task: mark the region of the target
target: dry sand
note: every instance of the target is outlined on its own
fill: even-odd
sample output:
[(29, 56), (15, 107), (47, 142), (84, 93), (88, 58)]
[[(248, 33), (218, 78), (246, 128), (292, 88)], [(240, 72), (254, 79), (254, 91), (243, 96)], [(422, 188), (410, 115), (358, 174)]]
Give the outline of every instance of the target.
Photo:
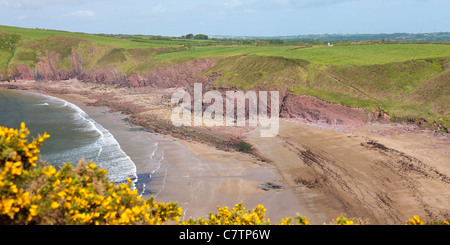
[[(271, 219), (272, 223), (278, 223), (282, 218), (289, 217), (293, 217), (298, 213), (311, 216), (304, 204), (286, 184), (275, 168), (267, 164), (260, 161), (251, 155), (238, 152), (228, 152), (220, 150), (204, 144), (185, 141), (179, 141), (184, 145), (188, 146), (192, 154), (200, 158), (203, 164), (193, 179), (193, 183), (196, 187), (195, 195), (192, 202), (189, 206), (195, 209), (202, 207), (204, 211), (209, 210), (217, 205), (226, 206), (231, 206), (239, 202), (243, 202), (247, 208), (253, 208), (260, 203), (267, 208), (266, 217)], [(202, 215), (202, 212), (193, 212), (195, 217)]]
[[(125, 122), (124, 116), (118, 113), (108, 113), (106, 108), (85, 106), (86, 97), (78, 95), (56, 95), (81, 107), (95, 120), (111, 132), (124, 150), (137, 165), (138, 186), (145, 184), (143, 196), (155, 195), (158, 201), (177, 201), (185, 212), (184, 217), (204, 217), (210, 212), (216, 212), (216, 206), (231, 206), (242, 201), (248, 209), (260, 204), (266, 205), (267, 215), (275, 223), (284, 217), (293, 217), (297, 212), (307, 216), (313, 224), (329, 223), (339, 215), (363, 219), (371, 224), (402, 224), (414, 215), (419, 215), (425, 220), (441, 220), (450, 218), (450, 137), (395, 124), (368, 124), (352, 132), (340, 132), (281, 120), (279, 136), (272, 138), (259, 138), (259, 128), (246, 134), (246, 141), (252, 144), (264, 158), (272, 160), (271, 163), (262, 162), (250, 155), (237, 152), (228, 152), (203, 144), (151, 133)], [(142, 91), (136, 91), (135, 95), (122, 95), (123, 99), (136, 100), (160, 110), (152, 101), (162, 100), (160, 94), (152, 94), (150, 100), (141, 96)], [(78, 83), (56, 84), (86, 91), (102, 89), (91, 87)], [(120, 93), (109, 87), (103, 87), (111, 92)], [(280, 189), (264, 188), (278, 185)], [(154, 152), (156, 141), (159, 149)]]
[(252, 131), (246, 139), (257, 148), (263, 156), (271, 159), (290, 188), (302, 199), (308, 202), (310, 210), (324, 214), (318, 220), (327, 222), (330, 217), (336, 217), (342, 214), (348, 217), (360, 218), (372, 224), (402, 224), (414, 215), (419, 215), (426, 220), (448, 219), (450, 212), (450, 141), (449, 135), (436, 135), (429, 132), (414, 130), (409, 132), (405, 126), (385, 125), (367, 125), (351, 133), (338, 132), (330, 130), (316, 128), (292, 122), (281, 121), (279, 135), (274, 138), (260, 138), (258, 130)]
[[(157, 201), (169, 202), (173, 201), (179, 203), (184, 210), (183, 219), (205, 217), (211, 212), (217, 212), (217, 205), (232, 207), (241, 201), (249, 209), (255, 208), (259, 203), (267, 208), (266, 217), (273, 223), (277, 223), (284, 217), (294, 217), (298, 213), (312, 217), (314, 213), (309, 213), (301, 199), (289, 188), (278, 173), (277, 169), (249, 154), (219, 150), (212, 146), (196, 142), (178, 139), (146, 131), (144, 128), (131, 124), (125, 120), (127, 117), (117, 112), (109, 112), (107, 108), (88, 106), (84, 103), (91, 101), (83, 96), (74, 94), (64, 95), (49, 94), (66, 100), (77, 105), (82, 109), (93, 119), (111, 132), (124, 150), (131, 158), (136, 165), (138, 179), (136, 186), (143, 193), (143, 197), (148, 198), (153, 195)], [(158, 147), (156, 152), (153, 151), (155, 142)]]

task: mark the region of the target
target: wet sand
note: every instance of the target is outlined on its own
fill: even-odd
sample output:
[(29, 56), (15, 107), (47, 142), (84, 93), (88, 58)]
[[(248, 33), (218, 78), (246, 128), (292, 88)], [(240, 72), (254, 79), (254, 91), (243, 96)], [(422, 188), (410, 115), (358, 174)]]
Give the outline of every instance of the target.
[[(226, 152), (207, 145), (193, 142), (181, 141), (184, 145), (189, 147), (191, 153), (201, 159), (204, 164), (198, 174), (194, 179), (195, 187), (198, 191), (193, 192), (197, 195), (190, 206), (195, 208), (203, 206), (205, 211), (218, 205), (231, 207), (238, 202), (244, 202), (245, 206), (250, 209), (256, 207), (256, 205), (261, 204), (267, 208), (266, 217), (271, 219), (272, 224), (277, 223), (283, 218), (288, 217), (295, 217), (296, 213), (300, 213), (309, 217), (312, 215), (306, 207), (304, 202), (290, 189), (279, 174), (276, 168), (266, 163), (260, 161), (251, 155), (237, 152)], [(196, 217), (202, 214), (197, 213)]]
[(295, 217), (297, 212), (310, 217), (314, 215), (305, 208), (305, 203), (290, 189), (279, 174), (276, 168), (259, 160), (252, 155), (238, 152), (226, 152), (202, 143), (178, 139), (151, 132), (139, 126), (134, 125), (126, 121), (126, 116), (116, 112), (111, 112), (105, 107), (88, 106), (84, 103), (91, 101), (80, 95), (53, 95), (75, 104), (82, 109), (93, 119), (111, 132), (124, 150), (136, 164), (138, 180), (136, 186), (145, 199), (153, 195), (157, 201), (169, 202), (173, 201), (179, 203), (184, 210), (183, 219), (205, 217), (211, 212), (217, 212), (217, 205), (232, 207), (241, 201), (249, 209), (255, 208), (259, 203), (267, 208), (266, 217), (273, 223), (277, 223), (284, 217)]
[(444, 220), (450, 216), (450, 154), (450, 139), (448, 135), (441, 135), (419, 130), (407, 131), (404, 126), (368, 124), (353, 132), (347, 133), (315, 128), (297, 123), (281, 121), (279, 135), (274, 138), (259, 138), (257, 129), (248, 135), (247, 141), (255, 146), (263, 156), (273, 160), (274, 164), (289, 186), (297, 194), (299, 199), (304, 199), (310, 204), (309, 208), (317, 210), (320, 215), (319, 220), (330, 221), (322, 218), (344, 215), (361, 219), (372, 224), (402, 224), (414, 215), (419, 215), (425, 220)]
[(331, 223), (339, 214), (358, 219), (370, 224), (402, 224), (414, 215), (419, 215), (425, 220), (444, 220), (450, 217), (450, 138), (448, 134), (444, 135), (435, 134), (426, 130), (411, 129), (409, 125), (383, 124), (368, 124), (352, 132), (340, 132), (282, 120), (279, 135), (274, 138), (260, 138), (258, 128), (246, 134), (246, 142), (251, 143), (265, 159), (271, 159), (270, 163), (263, 162), (250, 155), (238, 152), (228, 152), (203, 144), (148, 132), (126, 122), (120, 113), (110, 113), (106, 108), (86, 106), (87, 98), (80, 95), (55, 95), (81, 107), (96, 121), (111, 132), (124, 150), (136, 164), (138, 178), (137, 187), (145, 185), (144, 197), (154, 195), (158, 201), (177, 201), (185, 212), (184, 217), (205, 217), (210, 212), (215, 212), (217, 205), (228, 207), (242, 201), (247, 208), (253, 208), (258, 204), (263, 204), (267, 209), (267, 216), (274, 223), (285, 217), (294, 217), (297, 212), (308, 217), (312, 224)]

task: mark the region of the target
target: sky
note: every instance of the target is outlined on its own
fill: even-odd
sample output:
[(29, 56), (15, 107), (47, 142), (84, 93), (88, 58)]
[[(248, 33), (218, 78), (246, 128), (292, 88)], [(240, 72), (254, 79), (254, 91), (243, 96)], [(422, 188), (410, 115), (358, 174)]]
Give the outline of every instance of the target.
[(91, 33), (160, 35), (169, 36), (182, 36), (190, 33), (212, 35), (251, 36), (281, 36), (315, 34), (368, 34), (404, 32), (413, 33), (450, 32), (450, 0), (444, 0), (254, 0), (90, 0), (0, 0), (0, 25), (61, 30)]

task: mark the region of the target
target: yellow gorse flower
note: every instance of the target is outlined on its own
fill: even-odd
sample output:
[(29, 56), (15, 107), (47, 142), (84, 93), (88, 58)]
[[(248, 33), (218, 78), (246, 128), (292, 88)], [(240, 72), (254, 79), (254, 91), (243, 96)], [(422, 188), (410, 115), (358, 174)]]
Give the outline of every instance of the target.
[(309, 225), (310, 223), (308, 219), (304, 216), (300, 215), (302, 214), (297, 214), (296, 221), (297, 219), (297, 225)]
[(351, 220), (343, 216), (339, 216), (341, 217), (336, 218), (336, 224), (339, 225), (354, 225), (354, 221)]
[(60, 205), (59, 206), (58, 202), (55, 202), (55, 201), (51, 203), (51, 208), (53, 209), (57, 209)]
[[(270, 224), (270, 219), (265, 218), (266, 208), (262, 205), (258, 205), (253, 209), (246, 209), (242, 203), (235, 204), (233, 208), (217, 206), (217, 213), (211, 213), (205, 218), (182, 220), (183, 210), (177, 203), (156, 202), (153, 197), (143, 201), (136, 189), (131, 189), (132, 180), (128, 178), (125, 184), (116, 184), (108, 180), (106, 170), (100, 168), (92, 162), (86, 163), (82, 160), (76, 167), (68, 163), (57, 169), (50, 165), (36, 166), (42, 144), (50, 136), (46, 133), (32, 140), (28, 140), (30, 133), (26, 127), (25, 123), (21, 123), (19, 130), (0, 126), (0, 221), (9, 224), (35, 224), (120, 225), (137, 224), (160, 225), (166, 224), (235, 225), (261, 225)], [(310, 225), (309, 219), (298, 214), (295, 220), (297, 225)], [(341, 216), (336, 219), (336, 224), (347, 225), (353, 225), (353, 221)], [(424, 224), (418, 216), (414, 216), (406, 224)], [(293, 224), (293, 219), (288, 217), (281, 220), (280, 225), (289, 225)], [(60, 215), (57, 219), (53, 219), (54, 215)], [(448, 225), (448, 220), (440, 223)]]
[(412, 219), (409, 220), (405, 223), (408, 225), (423, 225), (423, 221), (418, 217), (420, 216), (414, 215)]

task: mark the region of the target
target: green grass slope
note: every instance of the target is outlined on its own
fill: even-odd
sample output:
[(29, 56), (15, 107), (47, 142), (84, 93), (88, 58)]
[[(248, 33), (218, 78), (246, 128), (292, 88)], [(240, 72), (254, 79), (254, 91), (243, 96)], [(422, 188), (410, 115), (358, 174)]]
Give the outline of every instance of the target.
[(328, 65), (361, 65), (384, 64), (395, 62), (402, 62), (414, 59), (423, 59), (450, 56), (450, 45), (444, 44), (383, 44), (379, 45), (354, 45), (329, 47), (325, 46), (301, 48), (293, 46), (232, 46), (198, 47), (194, 49), (157, 55), (155, 58), (159, 60), (176, 60), (215, 57), (228, 57), (236, 55), (252, 54), (263, 56), (278, 56), (291, 59), (303, 59), (315, 64)]
[(219, 88), (236, 88), (242, 90), (263, 89), (268, 90), (273, 89), (282, 90), (286, 89), (296, 95), (312, 95), (324, 100), (349, 106), (366, 108), (370, 113), (381, 109), (392, 116), (393, 120), (412, 121), (425, 120), (429, 122), (437, 122), (449, 128), (450, 110), (450, 66), (449, 58), (422, 59), (391, 63), (359, 66), (355, 65), (320, 65), (304, 60), (278, 57), (251, 55), (238, 55), (220, 59), (215, 67), (205, 74), (220, 73), (220, 77), (211, 85)]
[(59, 31), (0, 26), (0, 74), (9, 71), (18, 65), (36, 66), (39, 61), (51, 60), (56, 69), (75, 69), (74, 59), (86, 70), (110, 67), (115, 67), (118, 71), (128, 75), (146, 73), (157, 67), (165, 66), (200, 58), (216, 58), (217, 64), (203, 75), (216, 74), (221, 75), (210, 85), (223, 88), (235, 88), (244, 90), (261, 88), (287, 90), (296, 95), (309, 94), (325, 100), (350, 106), (363, 107), (370, 111), (382, 109), (397, 119), (410, 121), (425, 120), (431, 122), (438, 122), (450, 128), (450, 90), (450, 44), (408, 43), (385, 43), (375, 42), (370, 45), (364, 41), (362, 45), (338, 44), (333, 47), (321, 46), (269, 45), (244, 44), (220, 40), (187, 40), (168, 38), (157, 38), (150, 36), (117, 36), (99, 35)]

